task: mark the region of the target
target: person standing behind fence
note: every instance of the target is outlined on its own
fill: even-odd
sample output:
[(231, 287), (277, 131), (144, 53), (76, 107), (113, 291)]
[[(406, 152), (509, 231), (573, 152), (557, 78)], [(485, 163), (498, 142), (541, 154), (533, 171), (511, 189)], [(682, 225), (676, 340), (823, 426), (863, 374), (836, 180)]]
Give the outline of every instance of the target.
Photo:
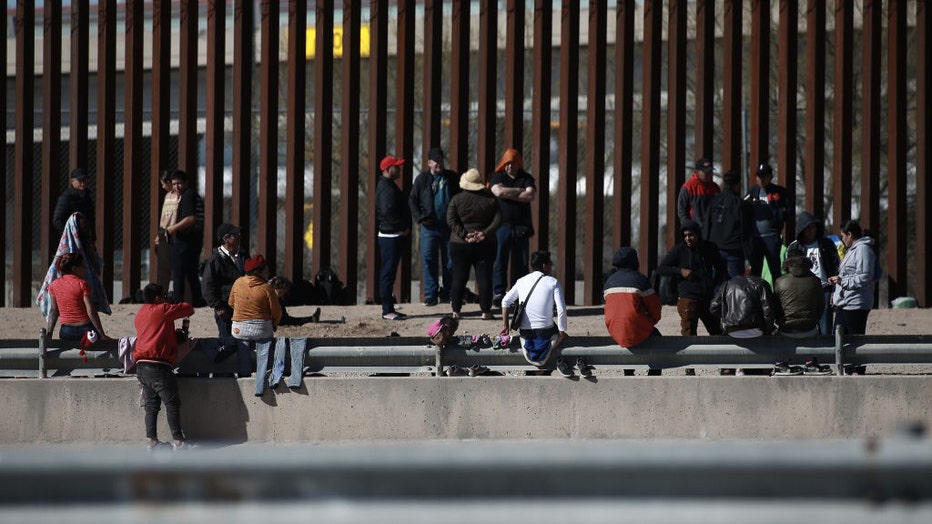
[(780, 260), (781, 256), (782, 232), (786, 216), (792, 212), (792, 205), (789, 201), (784, 187), (773, 183), (773, 170), (771, 166), (761, 162), (756, 171), (758, 184), (750, 188), (744, 199), (750, 204), (754, 223), (751, 236), (750, 255), (751, 275), (761, 276), (765, 258), (773, 281), (780, 276), (781, 266)]
[(709, 239), (709, 230), (705, 229), (708, 223), (707, 217), (713, 197), (719, 193), (720, 189), (713, 179), (715, 171), (711, 160), (707, 158), (701, 158), (695, 161), (695, 168), (691, 176), (680, 189), (677, 200), (677, 215), (681, 224), (688, 220), (694, 221), (700, 224), (703, 239)]
[(838, 274), (830, 277), (829, 282), (834, 285), (833, 302), (835, 309), (835, 327), (842, 327), (844, 334), (865, 334), (868, 315), (873, 306), (874, 298), (874, 284), (882, 274), (873, 248), (874, 240), (864, 234), (860, 224), (853, 219), (843, 223), (840, 229), (842, 241), (847, 248), (844, 257), (841, 261)]
[(161, 210), (158, 233), (155, 238), (155, 248), (158, 258), (158, 271), (157, 282), (166, 289), (171, 284), (172, 262), (171, 254), (172, 250), (171, 238), (166, 229), (175, 224), (177, 220), (178, 205), (182, 196), (174, 190), (171, 178), (173, 171), (165, 170), (161, 174), (160, 181), (162, 188), (166, 193), (163, 202)]
[(783, 266), (784, 274), (774, 283), (774, 293), (778, 298), (781, 306), (777, 319), (780, 334), (791, 337), (800, 338), (818, 335), (820, 331), (819, 323), (825, 308), (825, 299), (820, 279), (813, 274), (811, 260), (799, 247), (792, 247), (787, 250), (787, 255)]
[(823, 222), (810, 213), (803, 211), (797, 216), (795, 240), (788, 245), (787, 252), (793, 249), (801, 249), (811, 262), (811, 272), (820, 280), (822, 288), (824, 308), (819, 321), (819, 330), (822, 335), (830, 335), (833, 323), (833, 315), (831, 306), (832, 286), (829, 282), (829, 277), (838, 274), (840, 260), (835, 242), (825, 236)]
[(395, 310), (393, 291), (399, 263), (410, 234), (411, 224), (411, 213), (403, 192), (396, 182), (401, 176), (400, 166), (406, 161), (387, 155), (380, 162), (381, 173), (377, 182), (375, 199), (379, 249), (381, 258), (379, 287), (383, 319), (397, 321), (405, 320), (407, 316)]
[(730, 171), (724, 174), (721, 191), (712, 198), (705, 218), (708, 223), (701, 225), (708, 240), (716, 244), (722, 257), (726, 261), (729, 279), (745, 273), (745, 260), (748, 252), (752, 222), (749, 205), (740, 196), (740, 179), (736, 172)]
[[(438, 146), (429, 151), (427, 164), (429, 168), (415, 178), (409, 198), (409, 203), (414, 223), (420, 224), (420, 248), (422, 271), (422, 284), (424, 288), (425, 306), (433, 306), (448, 300), (452, 283), (449, 250), (450, 230), (446, 220), (447, 208), (452, 197), (459, 192), (459, 176), (453, 171), (444, 168), (444, 153)], [(442, 277), (443, 287), (439, 286)]]
[(180, 352), (174, 321), (194, 314), (194, 308), (188, 303), (169, 304), (165, 299), (164, 287), (151, 282), (143, 290), (144, 302), (134, 320), (137, 335), (133, 355), (136, 365), (137, 378), (142, 387), (145, 406), (145, 424), (149, 450), (154, 449), (162, 443), (158, 440), (157, 421), (161, 403), (165, 404), (167, 419), (172, 435), (172, 445), (175, 450), (184, 448), (186, 439), (181, 423), (181, 401), (176, 378), (173, 371), (175, 367), (187, 354), (194, 345), (186, 345), (184, 350)]
[(448, 207), (447, 222), (451, 230), (450, 254), (452, 265), (452, 273), (451, 306), (454, 318), (459, 318), (471, 268), (475, 268), (475, 276), (478, 286), (480, 307), (483, 319), (488, 320), (494, 319), (492, 312), (492, 265), (495, 258), (495, 247), (494, 235), (501, 223), (501, 212), (495, 198), (486, 187), (478, 170), (470, 169), (460, 177), (459, 186), (463, 190), (452, 199)]
[(179, 301), (185, 297), (185, 284), (190, 287), (192, 299), (191, 303), (198, 308), (205, 304), (198, 275), (198, 271), (203, 242), (203, 226), (204, 214), (203, 201), (196, 192), (193, 187), (189, 187), (188, 175), (183, 171), (175, 169), (171, 174), (172, 186), (175, 192), (180, 195), (177, 211), (177, 218), (174, 224), (165, 229), (172, 245), (172, 276), (174, 300)]
[[(498, 307), (506, 290), (528, 271), (530, 239), (535, 233), (532, 222), (531, 203), (536, 197), (537, 191), (535, 179), (524, 170), (521, 154), (516, 149), (508, 148), (504, 153), (489, 181), (492, 193), (498, 200), (501, 213), (501, 226), (497, 231), (497, 242), (493, 273), (493, 303)], [(511, 276), (509, 280), (509, 265), (511, 270)]]
[(53, 214), (52, 222), (56, 232), (59, 236), (64, 230), (67, 222), (74, 212), (80, 213), (88, 222), (88, 229), (91, 235), (95, 234), (94, 225), (95, 209), (94, 202), (88, 187), (89, 177), (86, 171), (80, 167), (70, 173), (68, 186), (58, 199)]
[[(603, 287), (604, 307), (604, 321), (610, 335), (621, 347), (630, 348), (636, 346), (651, 336), (661, 336), (655, 325), (660, 321), (662, 308), (660, 300), (647, 277), (639, 272), (639, 261), (637, 252), (633, 247), (623, 246), (613, 255), (612, 264), (617, 270), (606, 279)], [(660, 375), (660, 369), (650, 369), (648, 375)], [(626, 374), (633, 374), (633, 370), (625, 370)]]

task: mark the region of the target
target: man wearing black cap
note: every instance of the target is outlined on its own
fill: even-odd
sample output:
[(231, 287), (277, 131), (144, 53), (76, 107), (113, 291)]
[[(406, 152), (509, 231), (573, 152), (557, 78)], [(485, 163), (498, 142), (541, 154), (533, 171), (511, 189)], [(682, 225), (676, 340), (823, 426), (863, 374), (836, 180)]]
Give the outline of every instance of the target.
[[(426, 306), (433, 306), (442, 301), (448, 300), (451, 287), (451, 266), (448, 254), (448, 247), (450, 239), (450, 229), (446, 222), (447, 207), (451, 199), (459, 190), (459, 176), (454, 172), (444, 168), (444, 154), (442, 148), (434, 147), (429, 151), (427, 165), (428, 169), (422, 172), (415, 178), (409, 198), (409, 204), (413, 221), (420, 226), (420, 247), (422, 270), (422, 283)], [(441, 275), (444, 287), (439, 287)]]
[[(707, 158), (701, 158), (696, 161), (694, 170), (691, 177), (684, 183), (679, 192), (677, 203), (677, 213), (680, 224), (688, 220), (692, 220), (702, 225), (706, 224), (706, 219), (712, 198), (721, 191), (719, 187), (713, 180), (714, 167), (711, 160)], [(703, 238), (708, 238), (708, 231), (703, 231)]]
[(772, 183), (773, 175), (773, 168), (765, 163), (761, 163), (756, 170), (758, 184), (750, 188), (745, 198), (750, 205), (754, 223), (752, 230), (749, 259), (752, 275), (761, 276), (765, 257), (773, 280), (781, 275), (781, 252), (782, 240), (781, 236), (787, 214), (793, 212), (784, 187)]
[(59, 197), (53, 215), (53, 226), (60, 235), (72, 213), (79, 212), (87, 219), (90, 232), (94, 232), (94, 203), (88, 189), (88, 174), (83, 168), (77, 168), (70, 173), (69, 180), (69, 185)]
[(228, 223), (222, 223), (217, 229), (217, 238), (220, 243), (218, 247), (214, 248), (203, 269), (201, 286), (203, 295), (209, 307), (213, 309), (218, 330), (218, 338), (221, 345), (233, 348), (232, 333), (232, 318), (233, 308), (228, 304), (229, 294), (234, 282), (244, 274), (244, 263), (249, 254), (241, 247), (241, 231), (239, 227)]

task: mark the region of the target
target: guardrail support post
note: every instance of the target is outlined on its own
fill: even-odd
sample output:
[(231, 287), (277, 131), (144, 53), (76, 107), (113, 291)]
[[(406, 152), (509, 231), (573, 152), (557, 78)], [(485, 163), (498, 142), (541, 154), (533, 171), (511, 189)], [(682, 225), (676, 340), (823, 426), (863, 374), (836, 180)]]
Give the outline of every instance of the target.
[(47, 378), (46, 363), (47, 350), (46, 343), (47, 332), (46, 328), (40, 328), (39, 333), (39, 347), (38, 378)]
[(439, 377), (443, 376), (443, 370), (442, 347), (437, 344), (436, 349), (435, 358), (436, 376)]
[(835, 357), (836, 373), (839, 377), (844, 375), (843, 337), (843, 330), (842, 326), (837, 326), (835, 330)]

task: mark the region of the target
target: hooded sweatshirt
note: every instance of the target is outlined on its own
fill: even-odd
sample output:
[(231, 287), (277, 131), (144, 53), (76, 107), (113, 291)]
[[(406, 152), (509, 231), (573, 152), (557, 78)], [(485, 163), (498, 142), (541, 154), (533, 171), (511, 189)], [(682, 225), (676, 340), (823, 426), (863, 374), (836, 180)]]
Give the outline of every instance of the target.
[(247, 275), (235, 280), (229, 296), (229, 304), (233, 309), (233, 315), (232, 320), (238, 322), (254, 320), (272, 320), (274, 326), (278, 326), (281, 319), (282, 313), (278, 297), (271, 285), (256, 275)]
[(876, 255), (873, 250), (874, 239), (864, 236), (854, 241), (847, 251), (840, 265), (838, 275), (841, 279), (841, 283), (835, 287), (833, 298), (833, 304), (838, 308), (849, 310), (869, 310), (873, 307), (874, 297), (874, 282), (879, 279), (880, 273)]
[[(678, 281), (678, 297), (704, 301), (711, 300), (718, 285), (727, 279), (727, 267), (715, 244), (707, 241), (699, 240), (693, 247), (688, 247), (685, 242), (679, 242), (663, 257), (658, 267), (658, 272), (662, 275), (675, 276)], [(691, 220), (686, 220), (681, 227), (681, 232), (688, 230), (700, 231), (698, 224)], [(689, 279), (681, 279), (681, 269), (690, 269), (692, 273)]]
[(605, 302), (605, 323), (610, 335), (620, 346), (631, 347), (640, 343), (652, 334), (655, 326), (661, 317), (661, 304), (658, 296), (652, 288), (647, 277), (638, 272), (639, 262), (637, 253), (632, 247), (622, 247), (615, 255), (612, 263), (618, 269), (605, 281), (603, 294)]
[(781, 305), (781, 311), (777, 317), (777, 324), (782, 332), (795, 333), (802, 333), (810, 331), (817, 326), (824, 310), (825, 299), (820, 281), (810, 270), (811, 263), (809, 259), (803, 256), (787, 258), (784, 264), (785, 274), (777, 279), (774, 284), (774, 291)]
[[(797, 216), (795, 240), (787, 246), (787, 252), (795, 248), (804, 251), (811, 262), (812, 266), (811, 270), (814, 275), (820, 278), (823, 288), (827, 288), (829, 284), (826, 278), (838, 274), (840, 261), (835, 243), (824, 235), (824, 226), (823, 222), (810, 213), (803, 211)], [(816, 226), (816, 241), (810, 244), (803, 244), (801, 239), (803, 231), (814, 222)]]

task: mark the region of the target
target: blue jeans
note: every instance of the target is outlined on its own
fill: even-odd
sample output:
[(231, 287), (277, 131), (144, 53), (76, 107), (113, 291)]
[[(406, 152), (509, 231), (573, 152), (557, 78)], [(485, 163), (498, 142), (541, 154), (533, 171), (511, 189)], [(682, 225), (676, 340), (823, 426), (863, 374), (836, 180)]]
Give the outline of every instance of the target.
[(739, 275), (743, 275), (745, 267), (744, 262), (744, 253), (742, 249), (729, 250), (719, 249), (720, 256), (726, 261), (729, 279)]
[[(306, 338), (276, 338), (271, 374), (268, 378), (269, 387), (275, 388), (281, 382), (285, 367), (285, 354), (288, 353), (291, 365), (291, 373), (285, 384), (290, 388), (299, 388), (303, 377), (303, 368), (305, 356)], [(257, 369), (255, 387), (255, 395), (260, 397), (264, 393), (268, 369), (270, 344), (257, 343)]]
[[(493, 295), (503, 295), (520, 278), (528, 273), (529, 257), (529, 238), (516, 236), (513, 224), (502, 224), (497, 233), (497, 252), (493, 268)], [(512, 270), (511, 279), (508, 279), (509, 262)]]
[(59, 335), (60, 341), (80, 342), (87, 331), (94, 329), (93, 323), (88, 323), (80, 326), (71, 326), (63, 324), (60, 326)]
[(180, 413), (181, 401), (178, 391), (177, 380), (170, 365), (164, 364), (156, 364), (140, 361), (137, 365), (137, 378), (142, 387), (145, 401), (145, 416), (146, 436), (150, 439), (157, 439), (157, 419), (161, 406), (161, 402), (165, 404), (167, 419), (173, 439), (181, 441), (185, 440), (185, 436), (181, 426), (181, 417)]
[[(439, 282), (441, 275), (444, 288), (448, 294), (451, 287), (451, 266), (449, 256), (449, 248), (450, 230), (443, 231), (429, 228), (422, 225), (420, 229), (420, 248), (422, 267), (422, 283), (424, 287), (424, 295), (426, 300), (430, 301), (439, 297)], [(440, 266), (438, 271), (438, 262)]]
[(781, 251), (781, 239), (779, 235), (770, 235), (766, 236), (753, 236), (751, 239), (751, 246), (749, 259), (751, 267), (751, 274), (759, 277), (762, 273), (764, 259), (766, 258), (769, 268), (771, 276), (774, 281), (781, 275), (781, 263), (780, 259)]
[(381, 258), (380, 277), (380, 286), (379, 288), (382, 307), (382, 315), (388, 315), (394, 312), (394, 306), (392, 298), (393, 290), (398, 267), (406, 238), (404, 237), (378, 237)]

